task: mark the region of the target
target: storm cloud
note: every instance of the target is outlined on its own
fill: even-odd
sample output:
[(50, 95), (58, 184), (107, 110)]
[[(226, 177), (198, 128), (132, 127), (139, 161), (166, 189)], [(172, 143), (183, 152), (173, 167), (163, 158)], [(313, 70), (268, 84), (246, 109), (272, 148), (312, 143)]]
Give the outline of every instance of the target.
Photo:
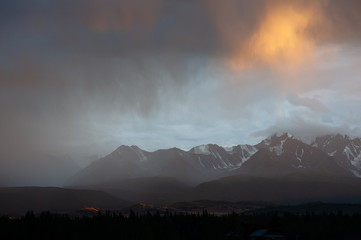
[(208, 0), (181, 1), (177, 0), (80, 0), (76, 1), (60, 0), (2, 0), (0, 4), (0, 124), (1, 136), (0, 141), (1, 163), (26, 167), (31, 164), (26, 156), (41, 154), (65, 154), (77, 159), (104, 155), (122, 144), (134, 144), (149, 150), (177, 146), (185, 149), (201, 143), (216, 143), (223, 145), (256, 142), (273, 131), (287, 131), (312, 136), (316, 127), (320, 133), (339, 131), (359, 136), (361, 76), (361, 2), (357, 0), (305, 0), (257, 0), (253, 1), (231, 0), (226, 1)]

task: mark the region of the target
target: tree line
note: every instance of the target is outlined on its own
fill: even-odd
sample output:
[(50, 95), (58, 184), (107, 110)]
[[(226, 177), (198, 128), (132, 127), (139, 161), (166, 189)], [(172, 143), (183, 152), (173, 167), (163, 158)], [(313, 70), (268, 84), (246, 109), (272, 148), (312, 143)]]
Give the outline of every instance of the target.
[(189, 240), (244, 239), (249, 239), (249, 235), (258, 229), (271, 229), (284, 236), (288, 239), (305, 239), (309, 240), (318, 239), (361, 239), (361, 214), (346, 215), (341, 212), (336, 214), (332, 213), (317, 214), (309, 213), (301, 215), (291, 214), (257, 214), (245, 215), (233, 213), (221, 216), (216, 216), (205, 211), (198, 214), (178, 214), (166, 212), (165, 214), (140, 214), (130, 211), (129, 215), (125, 216), (119, 213), (109, 212), (100, 212), (93, 216), (74, 217), (69, 215), (46, 212), (36, 214), (29, 212), (18, 218), (12, 218), (5, 216), (0, 217), (0, 239), (122, 239), (131, 240), (135, 239), (164, 240), (172, 240), (185, 239)]

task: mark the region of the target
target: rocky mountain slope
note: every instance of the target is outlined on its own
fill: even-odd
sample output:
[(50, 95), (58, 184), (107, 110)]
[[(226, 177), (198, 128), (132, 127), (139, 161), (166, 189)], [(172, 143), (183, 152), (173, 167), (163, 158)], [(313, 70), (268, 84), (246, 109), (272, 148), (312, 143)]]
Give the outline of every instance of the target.
[(241, 166), (238, 172), (262, 176), (280, 176), (295, 172), (310, 171), (331, 173), (338, 175), (349, 176), (353, 174), (341, 166), (339, 166), (333, 157), (328, 155), (327, 153), (316, 147), (308, 145), (288, 134), (283, 134), (281, 135), (274, 135), (264, 140), (255, 146), (259, 151), (253, 155), (250, 159)]
[(333, 157), (339, 165), (346, 169), (350, 170), (356, 177), (361, 177), (361, 138), (352, 138), (346, 135), (336, 134), (332, 135), (328, 135), (316, 138), (312, 145), (320, 149), (328, 154), (328, 155)]

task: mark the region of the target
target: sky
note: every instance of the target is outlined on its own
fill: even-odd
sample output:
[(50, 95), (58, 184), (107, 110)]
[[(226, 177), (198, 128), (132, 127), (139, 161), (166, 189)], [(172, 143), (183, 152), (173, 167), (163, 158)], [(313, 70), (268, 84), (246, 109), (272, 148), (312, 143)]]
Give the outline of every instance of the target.
[(1, 162), (17, 163), (26, 156), (41, 154), (68, 155), (76, 159), (105, 155), (120, 145), (137, 145), (148, 151), (173, 147), (188, 149), (199, 144), (214, 143), (224, 146), (249, 143), (253, 145), (274, 132), (289, 132), (304, 138), (331, 133), (339, 133), (361, 136), (360, 120), (361, 116), (361, 1), (353, 0), (168, 0), (0, 0), (0, 144)]

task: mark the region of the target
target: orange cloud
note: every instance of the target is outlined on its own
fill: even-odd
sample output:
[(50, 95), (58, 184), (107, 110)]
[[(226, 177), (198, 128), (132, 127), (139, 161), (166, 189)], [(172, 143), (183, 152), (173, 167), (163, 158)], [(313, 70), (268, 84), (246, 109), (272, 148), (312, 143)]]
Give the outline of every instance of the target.
[[(231, 69), (236, 70), (240, 70), (257, 65), (267, 66), (272, 68), (277, 67), (293, 66), (310, 60), (315, 52), (316, 42), (312, 32), (315, 26), (319, 26), (324, 20), (322, 9), (323, 1), (286, 1), (262, 1), (264, 4), (256, 10), (252, 9), (250, 5), (242, 5), (241, 1), (233, 0), (226, 6), (221, 6), (212, 1), (206, 5), (211, 15), (215, 21), (222, 40), (228, 48), (226, 56), (227, 62)], [(258, 12), (253, 17), (252, 12)]]
[(303, 60), (312, 52), (314, 43), (311, 38), (307, 35), (306, 31), (312, 20), (314, 13), (307, 9), (295, 9), (290, 6), (280, 6), (272, 9), (268, 12), (264, 20), (262, 21), (260, 26), (250, 39), (250, 48), (251, 54), (255, 56), (256, 58), (269, 64), (280, 61), (293, 61), (298, 62)]

